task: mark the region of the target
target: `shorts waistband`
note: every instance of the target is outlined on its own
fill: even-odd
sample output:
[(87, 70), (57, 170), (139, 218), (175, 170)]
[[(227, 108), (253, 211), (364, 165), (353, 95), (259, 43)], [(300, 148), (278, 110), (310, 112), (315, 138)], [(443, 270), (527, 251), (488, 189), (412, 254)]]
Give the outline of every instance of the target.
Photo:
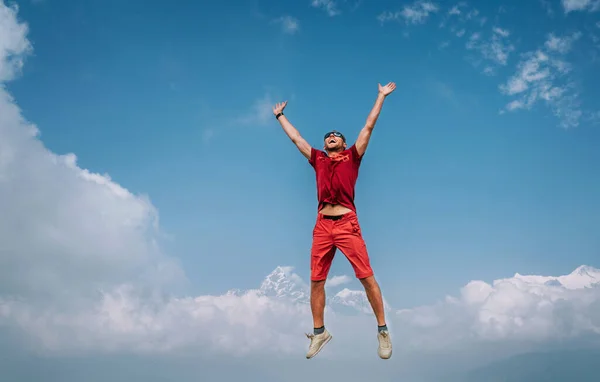
[(321, 220), (329, 220), (336, 221), (345, 220), (350, 218), (356, 215), (354, 211), (350, 211), (346, 213), (341, 215), (326, 215), (319, 213), (318, 214), (318, 219)]

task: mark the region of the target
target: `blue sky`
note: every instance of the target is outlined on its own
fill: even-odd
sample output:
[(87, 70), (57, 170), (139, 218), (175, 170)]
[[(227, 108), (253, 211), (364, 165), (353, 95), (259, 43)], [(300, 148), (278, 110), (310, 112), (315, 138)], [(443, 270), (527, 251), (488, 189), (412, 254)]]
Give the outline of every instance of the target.
[[(375, 323), (366, 298), (341, 252), (329, 275), (338, 277), (329, 282), (326, 324), (336, 338), (311, 364), (322, 378), (408, 380), (471, 380), (478, 375), (501, 379), (503, 370), (519, 371), (530, 358), (542, 374), (549, 364), (561, 370), (592, 371), (596, 364), (583, 356), (600, 350), (599, 201), (600, 77), (600, 0), (459, 2), (326, 0), (223, 2), (178, 2), (177, 6), (154, 2), (24, 0), (17, 3), (0, 2), (0, 298), (0, 367), (11, 380), (34, 378), (39, 371), (67, 382), (86, 374), (113, 381), (130, 380), (126, 373), (154, 380), (164, 373), (184, 380), (215, 379), (236, 380), (240, 378), (295, 381), (305, 377), (306, 332), (312, 324), (308, 301), (309, 253), (317, 206), (314, 171), (286, 136), (270, 111), (275, 102), (289, 100), (285, 113), (312, 145), (320, 148), (323, 133), (335, 128), (354, 141), (376, 99), (378, 83), (396, 82), (397, 90), (387, 99), (361, 167), (356, 202), (363, 232), (387, 305), (387, 321), (395, 345), (393, 361), (382, 365), (376, 354)], [(365, 375), (372, 362), (377, 362), (377, 375)], [(553, 351), (558, 363), (540, 353)], [(283, 364), (295, 370), (287, 378)]]
[[(578, 11), (566, 13), (560, 2), (491, 2), (477, 5), (477, 16), (470, 5), (459, 7), (461, 15), (448, 13), (457, 2), (437, 2), (437, 10), (418, 20), (392, 14), (413, 3), (393, 1), (337, 1), (335, 15), (309, 1), (289, 2), (264, 1), (184, 2), (167, 6), (160, 2), (48, 1), (20, 2), (20, 18), (27, 21), (35, 54), (28, 58), (21, 77), (8, 85), (27, 118), (38, 124), (44, 144), (55, 153), (76, 153), (80, 167), (105, 174), (134, 193), (147, 194), (159, 212), (166, 251), (180, 259), (196, 293), (217, 293), (227, 289), (252, 287), (277, 265), (292, 265), (300, 275), (308, 277), (308, 255), (316, 208), (314, 172), (289, 141), (270, 113), (270, 104), (289, 99), (286, 114), (311, 144), (320, 147), (322, 133), (335, 127), (354, 140), (376, 97), (377, 82), (395, 81), (399, 89), (387, 99), (362, 167), (357, 188), (358, 209), (375, 270), (389, 298), (398, 305), (432, 302), (474, 278), (489, 279), (520, 273), (552, 274), (567, 273), (581, 264), (594, 264), (600, 245), (594, 227), (600, 223), (598, 163), (599, 120), (585, 117), (600, 110), (598, 70), (597, 13)], [(517, 71), (523, 54), (544, 46), (550, 32), (561, 38), (582, 33), (563, 57), (573, 67), (568, 75), (555, 81), (557, 87), (571, 80), (583, 115), (576, 126), (565, 128), (541, 100), (530, 109), (499, 114), (513, 98), (499, 90)], [(490, 49), (495, 27), (510, 33), (497, 45), (509, 55), (502, 64)], [(331, 274), (352, 274), (349, 264), (339, 255)], [(473, 33), (480, 33), (482, 49), (465, 47)], [(489, 65), (494, 74), (483, 73)]]

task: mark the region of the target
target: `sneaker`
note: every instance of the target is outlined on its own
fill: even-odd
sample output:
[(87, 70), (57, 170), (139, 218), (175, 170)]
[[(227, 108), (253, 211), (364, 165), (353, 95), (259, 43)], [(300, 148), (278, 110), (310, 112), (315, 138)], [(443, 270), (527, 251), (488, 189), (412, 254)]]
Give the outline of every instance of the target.
[(379, 357), (383, 359), (388, 359), (391, 357), (392, 353), (392, 345), (390, 336), (388, 331), (382, 331), (378, 333), (378, 339), (379, 343), (378, 352)]
[(332, 337), (330, 333), (326, 330), (322, 333), (317, 335), (313, 334), (306, 334), (307, 338), (309, 338), (310, 342), (309, 349), (306, 355), (306, 358), (309, 359), (313, 357), (320, 352), (323, 347), (330, 341)]

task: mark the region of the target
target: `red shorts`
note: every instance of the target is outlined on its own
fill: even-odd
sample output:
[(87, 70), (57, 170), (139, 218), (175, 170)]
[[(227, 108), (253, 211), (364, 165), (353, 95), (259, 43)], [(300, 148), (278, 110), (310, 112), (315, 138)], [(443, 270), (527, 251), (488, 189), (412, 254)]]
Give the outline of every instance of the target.
[(363, 239), (356, 213), (351, 211), (345, 214), (338, 220), (332, 220), (326, 218), (319, 212), (313, 232), (313, 241), (311, 251), (311, 280), (316, 281), (325, 280), (329, 272), (336, 249), (340, 250), (350, 262), (357, 278), (362, 279), (373, 275), (373, 271), (371, 267), (366, 245)]

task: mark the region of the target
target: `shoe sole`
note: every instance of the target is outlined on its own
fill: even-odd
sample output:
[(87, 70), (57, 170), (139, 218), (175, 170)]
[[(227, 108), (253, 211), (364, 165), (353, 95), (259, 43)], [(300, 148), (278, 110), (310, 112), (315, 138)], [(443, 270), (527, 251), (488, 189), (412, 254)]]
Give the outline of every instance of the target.
[(332, 338), (332, 335), (330, 335), (317, 350), (312, 356), (306, 356), (307, 359), (310, 359), (316, 356), (325, 346)]

